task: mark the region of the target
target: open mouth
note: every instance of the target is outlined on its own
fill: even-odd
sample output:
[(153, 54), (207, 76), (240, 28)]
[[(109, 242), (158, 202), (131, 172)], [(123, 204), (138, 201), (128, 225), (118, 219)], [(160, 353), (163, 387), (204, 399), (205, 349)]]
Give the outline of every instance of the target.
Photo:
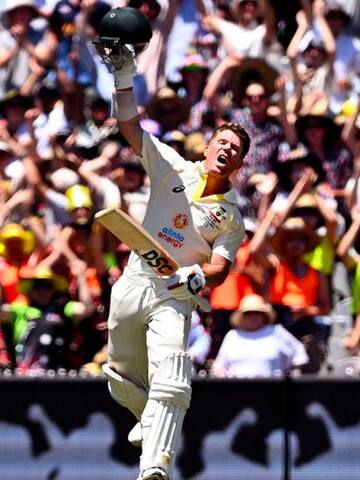
[(226, 165), (227, 161), (227, 158), (223, 155), (219, 155), (217, 159), (218, 162), (223, 165)]

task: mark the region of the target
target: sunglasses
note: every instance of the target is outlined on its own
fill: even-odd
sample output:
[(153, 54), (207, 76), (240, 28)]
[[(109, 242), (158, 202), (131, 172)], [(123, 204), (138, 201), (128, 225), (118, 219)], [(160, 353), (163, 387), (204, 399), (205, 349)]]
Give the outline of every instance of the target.
[(259, 3), (255, 0), (246, 0), (242, 2), (238, 5), (241, 7), (251, 6), (256, 7), (258, 4)]
[(269, 97), (265, 94), (262, 94), (258, 95), (245, 95), (245, 99), (250, 100), (248, 101), (260, 100), (264, 100), (268, 98)]

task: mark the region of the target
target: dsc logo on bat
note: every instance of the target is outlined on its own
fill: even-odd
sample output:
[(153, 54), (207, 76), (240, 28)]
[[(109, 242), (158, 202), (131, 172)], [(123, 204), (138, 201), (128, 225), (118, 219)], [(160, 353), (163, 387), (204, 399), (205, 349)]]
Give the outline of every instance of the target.
[(177, 269), (172, 265), (170, 264), (168, 259), (162, 256), (155, 250), (151, 250), (146, 252), (140, 252), (141, 256), (151, 268), (155, 269), (160, 275), (171, 275)]

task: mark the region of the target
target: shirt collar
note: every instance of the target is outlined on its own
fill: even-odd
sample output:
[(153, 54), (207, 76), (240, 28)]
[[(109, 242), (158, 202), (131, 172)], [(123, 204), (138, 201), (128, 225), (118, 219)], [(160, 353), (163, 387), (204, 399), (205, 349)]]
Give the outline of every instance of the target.
[(204, 191), (206, 184), (207, 176), (204, 172), (204, 167), (202, 163), (199, 166), (199, 180), (196, 189), (192, 196), (192, 200), (200, 200), (200, 199), (208, 201), (215, 201), (220, 202), (225, 200), (227, 202), (236, 204), (236, 193), (233, 187), (228, 191), (224, 193), (215, 194), (204, 197), (201, 197), (203, 191)]

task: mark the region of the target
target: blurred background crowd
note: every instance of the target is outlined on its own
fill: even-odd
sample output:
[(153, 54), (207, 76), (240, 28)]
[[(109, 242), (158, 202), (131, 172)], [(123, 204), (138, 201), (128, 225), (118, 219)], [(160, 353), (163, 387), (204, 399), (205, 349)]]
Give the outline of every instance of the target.
[(0, 0), (0, 370), (23, 375), (75, 372), (98, 376), (106, 359), (107, 319), (111, 286), (121, 275), (130, 251), (92, 220), (97, 210), (119, 206), (140, 223), (145, 215), (150, 185), (139, 161), (119, 133), (110, 108), (113, 80), (93, 45), (102, 18), (110, 8), (125, 5), (140, 9), (152, 23), (153, 36), (147, 48), (137, 57), (138, 72), (133, 85), (143, 128), (180, 152), (189, 161), (201, 161), (206, 144), (214, 128), (224, 122), (238, 122), (248, 131), (253, 143), (242, 168), (232, 180), (238, 195), (238, 205), (245, 222), (246, 236), (226, 283), (205, 293), (213, 306), (210, 315), (194, 312), (188, 348), (194, 361), (194, 373), (224, 377), (254, 377), (295, 374), (330, 374), (334, 367), (329, 358), (329, 342), (336, 327), (336, 312), (342, 310), (352, 319), (339, 340), (344, 355), (357, 356), (360, 344), (360, 42), (360, 4), (355, 0), (140, 0), (120, 1), (84, 0)]

